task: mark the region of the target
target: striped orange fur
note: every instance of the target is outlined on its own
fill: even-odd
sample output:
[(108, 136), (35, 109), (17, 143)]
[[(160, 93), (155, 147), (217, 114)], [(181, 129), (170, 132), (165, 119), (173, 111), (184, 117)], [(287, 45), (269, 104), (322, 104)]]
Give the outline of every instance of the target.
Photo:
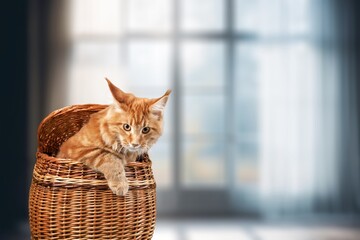
[(171, 92), (169, 89), (162, 97), (153, 99), (143, 98), (139, 98), (129, 93), (125, 93), (110, 82), (110, 80), (106, 79), (115, 102), (100, 112), (95, 113), (90, 117), (89, 122), (82, 127), (80, 131), (63, 143), (56, 157), (73, 159), (82, 162), (93, 169), (103, 173), (108, 182), (110, 188), (116, 195), (125, 195), (128, 191), (128, 183), (125, 176), (124, 165), (129, 162), (135, 161), (140, 154), (147, 152), (152, 145), (156, 142), (161, 135), (163, 130), (163, 114), (165, 105)]

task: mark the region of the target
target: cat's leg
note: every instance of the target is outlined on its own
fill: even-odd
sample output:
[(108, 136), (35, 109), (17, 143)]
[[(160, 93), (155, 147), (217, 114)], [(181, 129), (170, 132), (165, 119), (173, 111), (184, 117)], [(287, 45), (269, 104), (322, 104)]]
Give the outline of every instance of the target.
[(114, 194), (122, 196), (126, 195), (129, 189), (129, 185), (125, 174), (125, 171), (123, 163), (119, 160), (118, 159), (116, 164), (111, 164), (110, 168), (108, 172), (104, 171), (103, 172), (108, 182), (110, 188), (114, 193)]
[(89, 160), (85, 162), (88, 166), (103, 173), (108, 182), (108, 184), (113, 193), (117, 195), (124, 196), (128, 191), (129, 187), (128, 182), (126, 178), (125, 172), (124, 165), (123, 161), (114, 155), (110, 153), (104, 153), (100, 154), (90, 161)]

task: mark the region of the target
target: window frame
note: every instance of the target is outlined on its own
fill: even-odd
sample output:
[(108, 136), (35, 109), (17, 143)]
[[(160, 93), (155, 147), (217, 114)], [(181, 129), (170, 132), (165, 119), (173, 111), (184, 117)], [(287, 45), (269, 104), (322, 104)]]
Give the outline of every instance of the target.
[[(172, 0), (172, 30), (166, 33), (156, 32), (129, 32), (125, 27), (127, 15), (127, 4), (129, 0), (123, 0), (121, 16), (121, 35), (107, 36), (83, 36), (72, 39), (73, 43), (80, 41), (117, 42), (121, 50), (120, 62), (126, 66), (129, 58), (129, 46), (131, 41), (136, 40), (148, 41), (155, 40), (168, 40), (172, 49), (171, 62), (171, 79), (173, 116), (172, 123), (173, 128), (172, 141), (173, 151), (172, 155), (173, 185), (169, 188), (158, 188), (158, 209), (160, 214), (176, 213), (187, 214), (208, 214), (221, 212), (226, 214), (241, 213), (257, 212), (257, 187), (245, 186), (237, 187), (235, 182), (236, 142), (238, 137), (235, 131), (236, 90), (235, 89), (237, 44), (247, 42), (255, 43), (271, 41), (290, 41), (304, 40), (304, 36), (276, 37), (263, 37), (251, 32), (243, 32), (236, 29), (235, 10), (236, 0), (223, 0), (224, 8), (224, 31), (183, 32), (180, 25), (181, 21), (181, 0)], [(182, 139), (185, 134), (181, 131), (182, 121), (182, 99), (185, 93), (182, 86), (181, 63), (181, 46), (183, 42), (194, 40), (206, 42), (213, 41), (221, 41), (225, 47), (225, 54), (224, 85), (222, 93), (225, 99), (224, 107), (226, 124), (223, 136), (225, 140), (224, 159), (225, 183), (223, 187), (201, 187), (187, 188), (182, 185), (182, 167), (183, 152)], [(245, 195), (251, 195), (255, 201), (251, 206), (241, 201)]]

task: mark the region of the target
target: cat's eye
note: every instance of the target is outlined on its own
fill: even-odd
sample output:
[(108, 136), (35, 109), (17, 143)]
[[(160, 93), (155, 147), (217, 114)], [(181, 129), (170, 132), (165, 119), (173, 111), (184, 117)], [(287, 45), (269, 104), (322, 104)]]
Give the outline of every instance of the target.
[(130, 131), (131, 130), (131, 126), (129, 124), (125, 124), (124, 123), (123, 128), (125, 131)]
[(149, 133), (150, 129), (149, 127), (145, 127), (142, 129), (142, 133), (145, 134)]

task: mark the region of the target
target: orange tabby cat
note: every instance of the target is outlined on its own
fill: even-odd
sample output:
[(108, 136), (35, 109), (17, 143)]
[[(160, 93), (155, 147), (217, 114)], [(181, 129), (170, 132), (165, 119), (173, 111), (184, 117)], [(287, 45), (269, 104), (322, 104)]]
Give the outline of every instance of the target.
[(162, 134), (163, 116), (163, 111), (171, 91), (169, 90), (161, 97), (156, 99), (138, 98), (133, 95), (122, 91), (106, 79), (114, 99), (114, 103), (105, 109), (91, 115), (89, 122), (82, 127), (80, 131), (63, 143), (58, 153), (57, 157), (74, 159), (82, 162), (93, 169), (103, 173), (108, 182), (110, 188), (116, 195), (125, 195), (128, 191), (128, 183), (125, 174), (124, 165), (129, 162), (135, 161), (139, 155), (148, 151), (151, 146), (155, 143)]

